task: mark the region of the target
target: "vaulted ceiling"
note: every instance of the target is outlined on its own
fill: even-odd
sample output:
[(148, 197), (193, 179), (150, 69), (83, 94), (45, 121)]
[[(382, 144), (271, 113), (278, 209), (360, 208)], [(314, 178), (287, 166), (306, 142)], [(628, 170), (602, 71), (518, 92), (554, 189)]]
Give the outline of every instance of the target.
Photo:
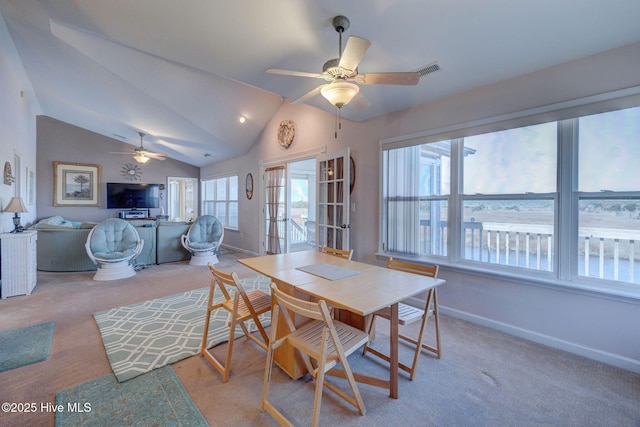
[[(144, 148), (168, 153), (170, 157), (198, 166), (246, 154), (280, 105), (304, 94), (325, 81), (317, 79), (264, 73), (267, 67), (321, 73), (324, 62), (338, 56), (338, 34), (330, 24), (334, 15), (347, 15), (351, 23), (342, 40), (353, 34), (368, 39), (372, 43), (359, 65), (359, 72), (414, 71), (437, 61), (441, 71), (422, 77), (417, 86), (363, 85), (355, 99), (342, 109), (343, 118), (361, 121), (449, 96), (640, 40), (640, 2), (636, 0), (585, 1), (581, 0), (382, 0), (360, 1), (328, 0), (288, 0), (270, 1), (248, 0), (0, 0), (2, 47), (13, 47), (9, 55), (27, 90), (32, 90), (38, 112), (133, 145), (141, 143), (137, 132), (145, 132)], [(332, 112), (336, 109), (319, 94), (305, 103)], [(239, 116), (247, 118), (241, 125)]]

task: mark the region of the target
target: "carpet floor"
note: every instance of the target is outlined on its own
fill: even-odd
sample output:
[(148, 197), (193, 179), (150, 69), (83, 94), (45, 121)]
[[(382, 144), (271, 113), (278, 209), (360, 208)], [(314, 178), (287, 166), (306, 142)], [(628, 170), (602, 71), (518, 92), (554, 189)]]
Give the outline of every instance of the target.
[[(441, 316), (443, 356), (440, 360), (423, 354), (417, 378), (411, 382), (404, 373), (400, 375), (399, 399), (390, 399), (384, 389), (365, 385), (359, 386), (368, 412), (363, 418), (329, 391), (323, 395), (321, 422), (327, 425), (511, 426), (640, 426), (640, 375), (531, 342), (448, 316)], [(0, 373), (0, 402), (33, 402), (54, 404), (56, 393), (112, 373), (93, 313), (209, 286), (211, 275), (207, 268), (191, 266), (184, 262), (158, 265), (141, 270), (135, 277), (107, 283), (91, 281), (92, 273), (38, 273), (38, 284), (31, 295), (0, 300), (0, 329), (8, 329), (54, 320), (56, 324), (49, 358), (45, 361)], [(265, 352), (249, 340), (241, 338), (235, 342), (230, 380), (223, 385), (220, 374), (201, 356), (189, 357), (171, 365), (189, 395), (211, 426), (277, 426), (272, 418), (259, 410)], [(314, 384), (306, 378), (292, 382), (280, 369), (274, 369), (272, 401), (297, 425), (308, 425)], [(0, 424), (10, 426), (54, 426), (55, 413), (38, 410), (34, 413), (0, 413)], [(389, 370), (370, 355), (362, 357), (357, 351), (349, 359), (354, 371), (385, 375)], [(243, 254), (222, 252), (218, 268), (228, 271), (237, 271), (241, 278), (256, 275), (235, 261)], [(384, 346), (388, 327), (384, 323), (377, 325), (377, 345)], [(215, 355), (224, 355), (226, 343), (213, 348)], [(408, 356), (407, 348), (401, 346), (402, 355)]]

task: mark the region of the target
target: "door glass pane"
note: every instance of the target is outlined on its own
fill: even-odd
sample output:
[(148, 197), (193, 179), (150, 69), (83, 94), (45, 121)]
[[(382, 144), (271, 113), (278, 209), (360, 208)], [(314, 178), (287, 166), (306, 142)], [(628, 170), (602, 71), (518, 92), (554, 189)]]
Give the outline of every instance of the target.
[(336, 195), (337, 203), (344, 203), (344, 191), (343, 191), (345, 183), (344, 181), (339, 181), (337, 182), (336, 183)]
[(336, 160), (336, 179), (340, 180), (344, 179), (344, 158), (339, 156)]
[(326, 245), (330, 247), (335, 247), (334, 230), (333, 228), (326, 228)]
[(343, 247), (343, 230), (338, 228), (339, 229), (335, 229), (335, 241), (337, 246), (334, 247), (340, 248)]
[(327, 162), (322, 160), (319, 164), (320, 171), (319, 172), (319, 180), (322, 181), (327, 181), (328, 177), (328, 173)]
[(327, 216), (326, 209), (327, 209), (326, 205), (322, 204), (321, 203), (318, 207), (318, 220), (320, 224), (327, 224)]
[(335, 164), (334, 159), (332, 159), (328, 161), (327, 177), (327, 181), (328, 179), (330, 181), (335, 179)]
[(336, 224), (337, 226), (341, 226), (344, 224), (343, 209), (344, 209), (343, 205), (336, 205)]

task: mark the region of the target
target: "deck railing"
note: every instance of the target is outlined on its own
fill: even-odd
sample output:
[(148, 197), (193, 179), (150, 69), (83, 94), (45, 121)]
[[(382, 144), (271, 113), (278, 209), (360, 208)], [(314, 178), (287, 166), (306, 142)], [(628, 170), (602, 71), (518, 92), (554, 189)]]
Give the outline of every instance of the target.
[[(554, 243), (553, 226), (548, 225), (467, 221), (463, 223), (464, 258), (482, 262), (523, 267), (538, 270), (553, 271), (554, 255)], [(635, 274), (635, 269), (640, 266), (640, 258), (637, 254), (636, 246), (640, 239), (640, 231), (590, 227), (579, 227), (578, 231), (579, 275), (625, 281), (633, 283), (640, 280)], [(420, 242), (422, 254), (448, 255), (446, 247), (448, 226), (447, 221), (439, 221), (437, 230), (431, 230), (430, 220), (420, 220)]]

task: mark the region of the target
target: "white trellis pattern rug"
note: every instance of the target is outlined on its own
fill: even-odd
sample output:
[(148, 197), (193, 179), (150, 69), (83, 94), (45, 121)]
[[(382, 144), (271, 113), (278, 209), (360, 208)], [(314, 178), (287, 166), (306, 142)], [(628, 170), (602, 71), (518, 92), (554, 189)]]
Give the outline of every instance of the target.
[[(94, 313), (113, 372), (119, 382), (124, 381), (199, 353), (204, 326), (209, 291), (209, 287), (186, 292), (100, 312)], [(228, 313), (224, 308), (212, 311), (208, 339), (208, 348), (228, 340), (229, 329), (227, 325)], [(258, 289), (270, 294), (270, 279), (262, 275), (242, 280), (245, 291)], [(260, 317), (264, 326), (269, 325), (270, 313), (266, 313)], [(223, 299), (222, 295), (216, 287), (215, 302)], [(238, 326), (235, 334), (236, 338), (243, 335), (241, 330)]]

